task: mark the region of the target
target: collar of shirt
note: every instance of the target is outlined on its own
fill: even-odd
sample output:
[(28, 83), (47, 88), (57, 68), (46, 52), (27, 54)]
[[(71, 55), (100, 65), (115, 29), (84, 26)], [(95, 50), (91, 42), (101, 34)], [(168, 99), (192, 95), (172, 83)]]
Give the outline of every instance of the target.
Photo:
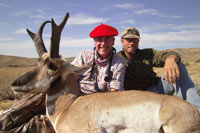
[(138, 59), (140, 53), (140, 49), (138, 49), (137, 48), (136, 53), (134, 57), (134, 59), (128, 59), (125, 54), (124, 50), (120, 51), (119, 54), (120, 55), (122, 55), (119, 57), (122, 57), (126, 63), (126, 64), (130, 64), (136, 60)]
[(111, 53), (109, 56), (109, 58), (105, 59), (102, 60), (99, 56), (96, 50), (95, 53), (95, 59), (94, 57), (96, 64), (103, 66), (106, 66), (108, 63), (111, 57)]

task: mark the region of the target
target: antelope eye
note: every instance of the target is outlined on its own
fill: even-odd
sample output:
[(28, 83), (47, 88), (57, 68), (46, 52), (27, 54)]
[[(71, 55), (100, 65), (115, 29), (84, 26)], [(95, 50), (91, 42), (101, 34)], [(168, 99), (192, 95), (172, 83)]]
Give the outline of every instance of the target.
[(50, 63), (49, 65), (49, 69), (53, 70), (57, 70), (57, 66), (53, 63)]

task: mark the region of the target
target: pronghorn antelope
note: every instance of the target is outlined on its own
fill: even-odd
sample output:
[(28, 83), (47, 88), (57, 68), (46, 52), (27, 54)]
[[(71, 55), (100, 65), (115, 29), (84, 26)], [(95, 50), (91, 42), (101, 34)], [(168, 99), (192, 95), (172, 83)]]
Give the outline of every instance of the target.
[[(160, 133), (164, 132), (169, 133), (187, 133), (200, 132), (200, 114), (197, 109), (185, 101), (172, 96), (162, 95), (141, 91), (123, 91), (100, 93), (95, 93), (88, 95), (81, 95), (77, 85), (77, 75), (81, 74), (86, 71), (89, 67), (83, 67), (81, 68), (70, 64), (63, 60), (59, 55), (59, 45), (61, 33), (68, 18), (69, 14), (67, 13), (60, 25), (57, 26), (53, 20), (44, 22), (41, 26), (37, 34), (31, 32), (27, 30), (33, 40), (40, 58), (38, 67), (26, 73), (14, 81), (12, 85), (13, 89), (16, 93), (25, 93), (29, 92), (34, 93), (46, 93), (46, 113), (57, 133), (63, 133), (108, 133)], [(52, 32), (50, 54), (48, 54), (42, 40), (42, 31), (46, 23), (51, 23), (52, 27)]]

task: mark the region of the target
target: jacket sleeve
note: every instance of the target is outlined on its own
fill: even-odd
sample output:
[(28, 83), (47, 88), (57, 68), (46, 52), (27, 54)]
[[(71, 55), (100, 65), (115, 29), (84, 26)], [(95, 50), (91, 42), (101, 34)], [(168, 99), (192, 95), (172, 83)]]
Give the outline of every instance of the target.
[(176, 55), (179, 59), (179, 63), (181, 61), (181, 57), (180, 54), (174, 51), (160, 51), (153, 49), (153, 56), (152, 63), (153, 61), (153, 66), (158, 67), (163, 67), (165, 63), (166, 58), (170, 56), (171, 55)]

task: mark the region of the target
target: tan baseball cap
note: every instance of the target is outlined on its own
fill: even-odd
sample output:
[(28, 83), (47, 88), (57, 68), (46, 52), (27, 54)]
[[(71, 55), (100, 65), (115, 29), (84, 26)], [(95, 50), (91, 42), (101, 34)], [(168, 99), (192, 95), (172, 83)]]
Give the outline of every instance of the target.
[(136, 28), (132, 27), (127, 27), (129, 28), (125, 28), (121, 33), (121, 38), (135, 38), (140, 39), (140, 34), (138, 30)]

